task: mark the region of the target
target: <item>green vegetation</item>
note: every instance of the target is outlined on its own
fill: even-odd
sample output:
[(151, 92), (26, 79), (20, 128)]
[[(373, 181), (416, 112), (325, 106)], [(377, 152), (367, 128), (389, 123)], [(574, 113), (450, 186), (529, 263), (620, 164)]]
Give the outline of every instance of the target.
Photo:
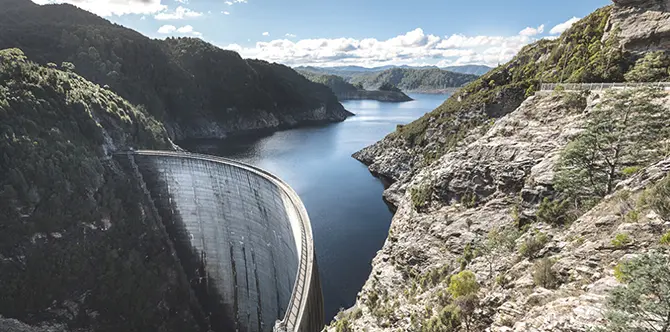
[(331, 91), (322, 85), (313, 83), (286, 66), (254, 60), (244, 60), (237, 53), (221, 49), (196, 38), (168, 38), (164, 40), (152, 40), (134, 31), (115, 24), (73, 6), (65, 5), (40, 6), (23, 0), (22, 4), (13, 9), (0, 11), (0, 48), (20, 47), (31, 59), (39, 63), (72, 63), (63, 67), (101, 86), (106, 86), (133, 104), (142, 105), (169, 128), (178, 125), (184, 135), (201, 128), (204, 121), (225, 125), (240, 119), (252, 119), (262, 110), (279, 116), (289, 113), (299, 120), (311, 115), (312, 110), (326, 105), (330, 111), (345, 112)]
[(477, 283), (475, 274), (472, 271), (466, 270), (460, 272), (456, 275), (451, 277), (448, 289), (454, 299), (464, 296), (477, 293), (479, 289), (479, 284)]
[(521, 245), (519, 249), (519, 254), (524, 257), (531, 259), (535, 259), (538, 254), (550, 240), (546, 234), (536, 230), (534, 233), (529, 235), (524, 241)]
[(544, 222), (553, 225), (564, 225), (576, 219), (570, 213), (569, 209), (570, 205), (568, 200), (552, 200), (547, 197), (545, 197), (538, 207), (537, 216), (537, 220), (540, 222)]
[(450, 305), (443, 308), (439, 313), (439, 315), (433, 316), (422, 326), (421, 332), (454, 332), (459, 330), (461, 324), (460, 319), (460, 309), (454, 305)]
[(554, 261), (548, 258), (544, 258), (536, 262), (533, 267), (532, 275), (535, 286), (540, 286), (549, 289), (554, 289), (559, 285), (559, 281), (553, 270)]
[(663, 179), (654, 185), (648, 192), (645, 198), (645, 203), (655, 211), (658, 213), (660, 217), (666, 220), (670, 220), (670, 174)]
[(436, 109), (423, 117), (405, 126), (392, 135), (403, 139), (413, 146), (426, 146), (425, 134), (427, 127), (440, 128), (444, 143), (437, 150), (440, 156), (452, 149), (468, 130), (486, 123), (492, 118), (501, 117), (517, 108), (525, 98), (526, 93), (541, 82), (622, 82), (629, 64), (618, 47), (618, 41), (613, 38), (601, 42), (611, 11), (611, 5), (598, 10), (575, 24), (559, 38), (555, 40), (542, 40), (523, 48), (513, 60), (492, 70), (482, 77), (466, 86)]
[(410, 189), (410, 194), (413, 206), (417, 211), (421, 212), (424, 208), (430, 204), (432, 193), (432, 188), (427, 185), (422, 185), (418, 187), (414, 187)]
[(632, 240), (628, 234), (624, 233), (620, 233), (615, 236), (615, 237), (611, 242), (612, 246), (616, 248), (622, 248), (632, 243)]
[(462, 257), (459, 258), (460, 267), (461, 271), (465, 270), (470, 263), (477, 255), (477, 253), (472, 243), (469, 243), (465, 245)]
[(396, 87), (405, 91), (437, 91), (452, 88), (457, 88), (475, 80), (477, 76), (473, 75), (457, 73), (436, 68), (423, 69), (405, 68), (394, 68), (382, 71), (362, 74), (352, 77), (350, 81), (355, 84), (361, 84), (370, 89), (374, 89), (385, 90), (381, 87), (388, 86)]
[(667, 81), (670, 77), (670, 56), (664, 51), (657, 51), (655, 52), (647, 53), (645, 56), (637, 60), (635, 64), (631, 70), (625, 74), (626, 81), (641, 82), (652, 82)]
[(659, 242), (661, 245), (670, 246), (670, 232), (667, 232), (661, 237)]
[(383, 82), (378, 88), (379, 91), (386, 91), (401, 92), (401, 89), (390, 83), (386, 82)]
[[(170, 147), (165, 129), (140, 108), (132, 105), (112, 92), (89, 82), (74, 73), (36, 65), (28, 61), (19, 49), (0, 50), (0, 175), (0, 228), (0, 313), (31, 323), (54, 319), (66, 319), (62, 316), (52, 316), (55, 311), (69, 312), (73, 317), (67, 323), (76, 329), (103, 331), (197, 331), (194, 308), (187, 279), (166, 244), (159, 219), (151, 214), (138, 183), (120, 171), (120, 165), (107, 158), (107, 149), (128, 147), (166, 149)], [(68, 311), (72, 303), (80, 308), (79, 312)], [(97, 313), (88, 316), (84, 311)]]
[(334, 75), (320, 74), (315, 73), (308, 71), (303, 70), (299, 70), (298, 72), (313, 82), (323, 84), (327, 86), (337, 95), (355, 92), (359, 90), (359, 87), (362, 89), (362, 86), (357, 86), (347, 82), (342, 77)]
[(670, 282), (670, 260), (667, 255), (655, 253), (641, 255), (628, 261), (620, 263), (615, 271), (617, 279), (624, 284), (611, 291), (607, 302), (606, 325), (598, 330), (615, 332), (632, 331), (648, 332), (667, 331), (670, 327)]
[(520, 237), (520, 233), (515, 227), (504, 227), (506, 228), (493, 229), (489, 232), (486, 239), (483, 244), (479, 246), (478, 251), (486, 259), (489, 266), (489, 276), (493, 277), (493, 266), (496, 261), (501, 256), (514, 251), (516, 244), (516, 240)]
[(597, 109), (588, 114), (584, 131), (567, 146), (557, 167), (556, 187), (565, 198), (583, 207), (588, 208), (613, 191), (617, 183), (633, 170), (642, 165), (647, 165), (662, 158), (662, 141), (670, 136), (667, 126), (670, 121), (670, 114), (653, 104), (653, 100), (660, 97), (659, 92), (651, 89), (639, 89), (618, 92), (608, 91)]

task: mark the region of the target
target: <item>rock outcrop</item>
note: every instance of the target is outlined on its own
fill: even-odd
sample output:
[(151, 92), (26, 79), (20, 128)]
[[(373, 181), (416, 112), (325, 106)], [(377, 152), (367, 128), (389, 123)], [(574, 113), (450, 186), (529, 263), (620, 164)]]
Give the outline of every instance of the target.
[[(670, 230), (670, 220), (664, 220), (652, 210), (641, 210), (638, 222), (625, 222), (625, 214), (635, 208), (636, 199), (670, 172), (670, 158), (652, 165), (618, 186), (618, 190), (567, 227), (558, 227), (535, 220), (539, 204), (554, 193), (554, 169), (561, 153), (572, 139), (582, 131), (584, 119), (601, 101), (601, 94), (592, 94), (586, 103), (576, 103), (566, 94), (544, 94), (529, 98), (516, 110), (498, 120), (482, 134), (472, 133), (471, 140), (427, 166), (421, 167), (408, 180), (396, 182), (387, 192), (387, 196), (393, 196), (398, 207), (386, 243), (374, 260), (371, 275), (358, 297), (356, 308), (341, 317), (354, 331), (416, 330), (426, 326), (429, 319), (440, 312), (442, 298), (447, 291), (448, 276), (457, 273), (470, 245), (480, 245), (491, 231), (528, 224), (529, 230), (515, 238), (512, 248), (496, 253), (479, 252), (467, 265), (467, 269), (473, 271), (482, 287), (479, 308), (475, 313), (475, 325), (470, 331), (583, 331), (603, 323), (603, 307), (608, 291), (618, 285), (611, 269), (625, 257), (656, 248), (661, 235)], [(551, 259), (558, 286), (547, 288), (536, 286), (533, 278), (534, 266), (541, 257)], [(545, 237), (546, 244), (531, 259), (517, 250), (538, 233)], [(632, 244), (622, 247), (613, 247), (610, 242), (619, 233), (635, 235)], [(424, 205), (414, 199), (418, 187), (429, 192)], [(656, 101), (670, 112), (670, 96)]]
[[(608, 46), (599, 52), (618, 56), (622, 63), (630, 63), (645, 53), (669, 49), (667, 1), (650, 0), (628, 1), (620, 0), (584, 19), (555, 42), (545, 41), (528, 46), (511, 62), (501, 66), (465, 88), (433, 112), (391, 134), (379, 142), (356, 153), (354, 157), (369, 166), (371, 172), (395, 181), (384, 193), (385, 198), (397, 207), (387, 241), (374, 259), (371, 275), (359, 295), (355, 306), (339, 315), (331, 328), (345, 326), (355, 331), (439, 331), (432, 324), (449, 324), (449, 278), (464, 268), (474, 273), (480, 286), (478, 308), (472, 314), (469, 331), (585, 331), (603, 324), (606, 298), (613, 288), (620, 285), (614, 276), (613, 267), (625, 259), (660, 248), (659, 238), (670, 230), (670, 221), (651, 208), (637, 202), (670, 176), (670, 158), (646, 165), (617, 186), (615, 191), (565, 225), (549, 224), (543, 216), (548, 203), (558, 194), (555, 171), (566, 148), (584, 129), (586, 120), (603, 102), (603, 92), (592, 93), (587, 97), (569, 93), (536, 93), (524, 83), (539, 78), (570, 77), (570, 81), (580, 82), (585, 76), (576, 75), (586, 67), (562, 74), (555, 65), (554, 52), (569, 47), (579, 33), (603, 26), (598, 39)], [(505, 250), (487, 253), (487, 237), (513, 228)], [(542, 263), (553, 279), (545, 284), (534, 276)], [(670, 112), (670, 97), (662, 96), (653, 101), (658, 109)], [(627, 67), (614, 68), (622, 79)], [(618, 236), (626, 238), (625, 244), (613, 242)], [(539, 244), (535, 251), (529, 255), (527, 247)]]
[(638, 53), (643, 53), (660, 50), (665, 51), (670, 50), (670, 0), (613, 0), (615, 7), (609, 24), (613, 32), (619, 36), (621, 45), (627, 51)]

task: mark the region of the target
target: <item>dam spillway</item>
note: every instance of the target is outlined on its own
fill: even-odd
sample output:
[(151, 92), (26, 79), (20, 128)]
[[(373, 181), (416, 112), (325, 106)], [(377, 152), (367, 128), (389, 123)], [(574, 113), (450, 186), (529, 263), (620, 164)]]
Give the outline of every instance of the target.
[(279, 178), (256, 167), (217, 157), (179, 152), (155, 151), (132, 151), (116, 155), (142, 182), (163, 223), (196, 297), (214, 331), (264, 332), (268, 331), (305, 332), (320, 331), (324, 324), (322, 296), (309, 217), (297, 194)]

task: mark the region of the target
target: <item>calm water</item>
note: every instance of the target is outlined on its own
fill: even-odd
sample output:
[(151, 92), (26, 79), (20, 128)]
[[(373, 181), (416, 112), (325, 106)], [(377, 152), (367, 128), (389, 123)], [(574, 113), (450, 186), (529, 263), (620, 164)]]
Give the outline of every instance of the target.
[(387, 235), (392, 215), (382, 198), (383, 184), (369, 173), (366, 167), (351, 157), (352, 153), (381, 139), (394, 130), (397, 124), (406, 124), (432, 110), (443, 102), (448, 96), (413, 94), (415, 101), (403, 103), (385, 103), (373, 101), (351, 101), (343, 103), (344, 107), (356, 115), (341, 123), (278, 132), (266, 137), (237, 139), (222, 141), (201, 141), (180, 142), (181, 146), (192, 151), (217, 155), (249, 163), (267, 170), (281, 177), (299, 194), (307, 209), (312, 223), (325, 303), (325, 314), (328, 321), (342, 308), (347, 308), (354, 304), (356, 296), (370, 273), (372, 259), (383, 244)]

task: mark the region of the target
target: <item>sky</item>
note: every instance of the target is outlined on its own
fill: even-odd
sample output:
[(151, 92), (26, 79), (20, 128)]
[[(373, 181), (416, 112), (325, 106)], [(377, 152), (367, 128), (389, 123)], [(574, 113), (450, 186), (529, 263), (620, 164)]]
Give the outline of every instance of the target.
[(355, 65), (369, 67), (387, 65), (436, 65), (441, 67), (453, 65), (480, 64), (495, 66), (511, 59), (523, 46), (542, 38), (555, 38), (577, 21), (600, 7), (610, 4), (610, 0), (562, 0), (558, 1), (536, 0), (332, 0), (32, 0), (39, 4), (67, 2), (140, 32), (152, 38), (163, 38), (181, 36), (198, 37), (222, 48), (234, 50), (247, 58), (257, 58), (293, 66), (305, 65), (326, 66)]

